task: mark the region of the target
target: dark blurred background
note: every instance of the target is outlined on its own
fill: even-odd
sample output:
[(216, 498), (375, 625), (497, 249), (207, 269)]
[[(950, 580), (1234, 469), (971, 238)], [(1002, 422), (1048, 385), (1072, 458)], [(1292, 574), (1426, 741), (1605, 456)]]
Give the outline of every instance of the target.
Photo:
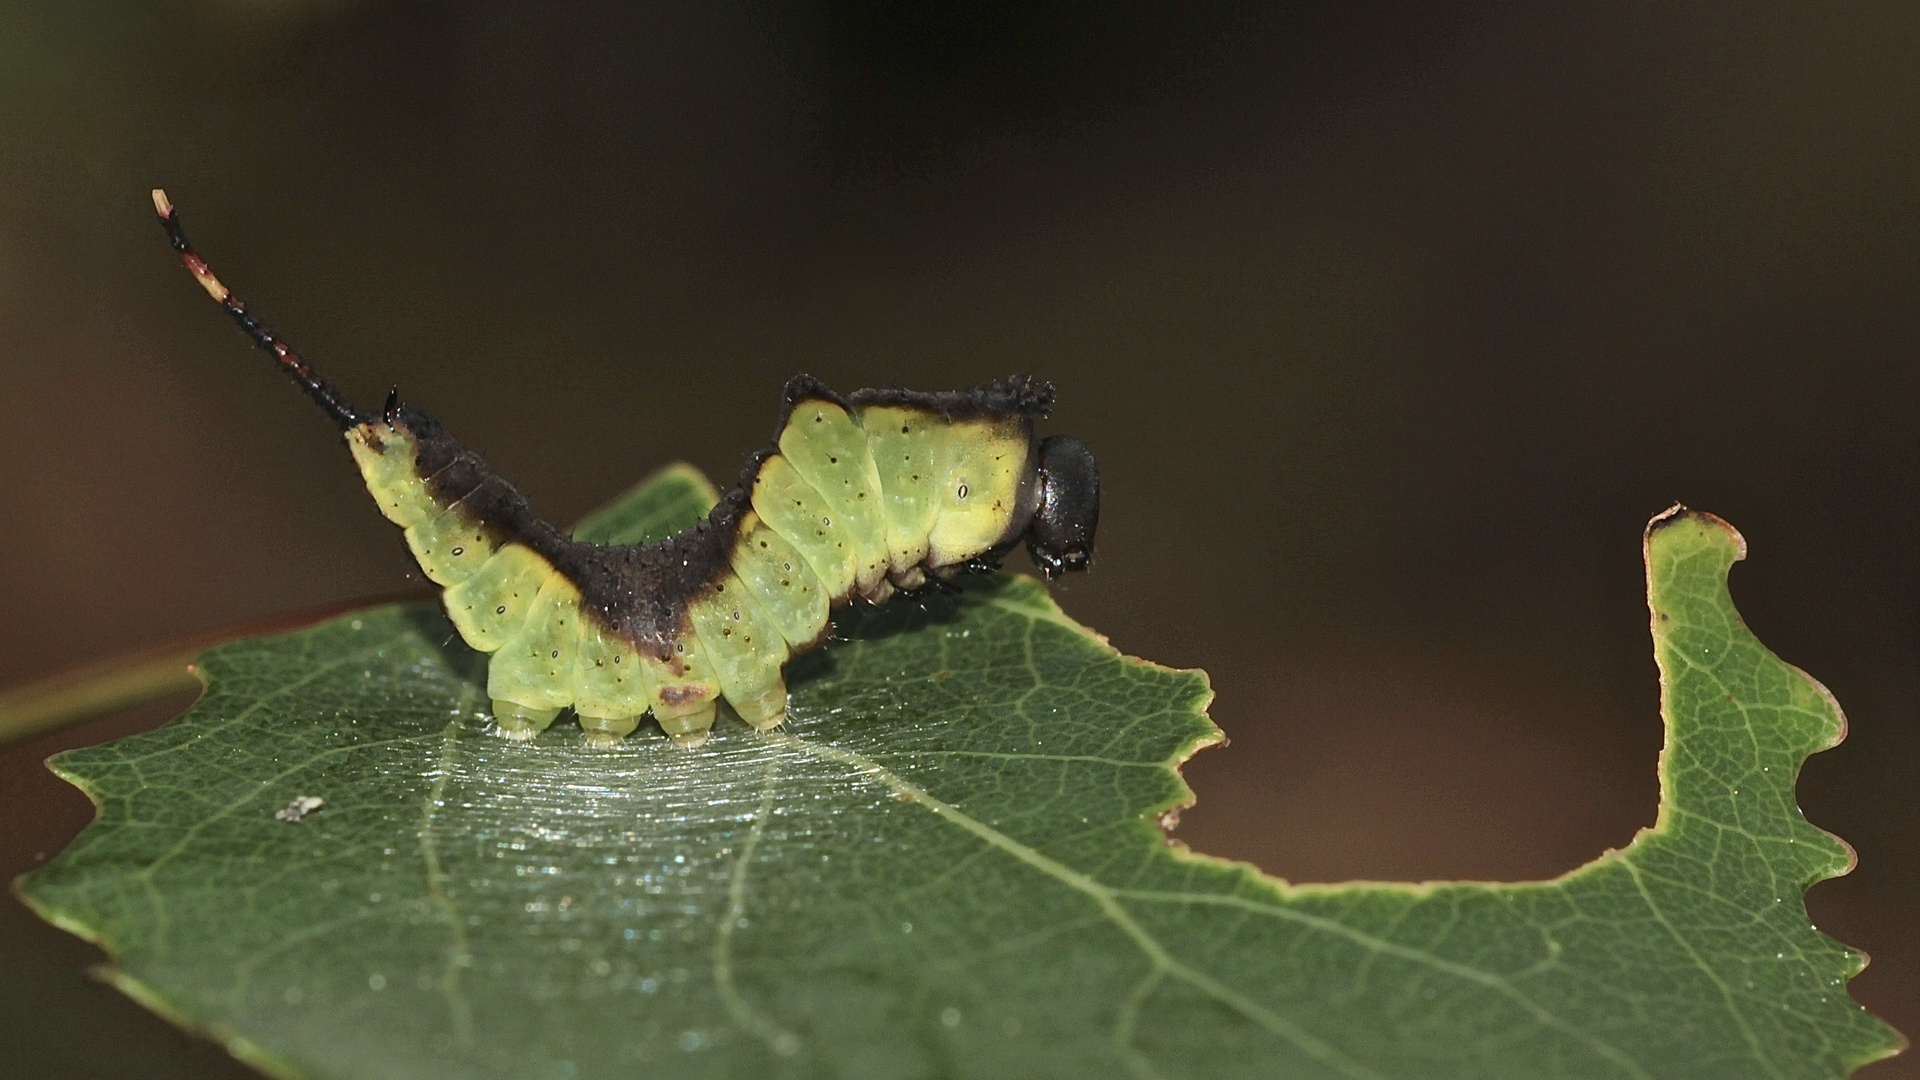
[[(1854, 994), (1907, 1032), (1920, 1031), (1915, 701), (1920, 698), (1920, 374), (1920, 7), (1907, 0), (1650, 3), (920, 3), (847, 0), (528, 5), (332, 0), (19, 3), (0, 4), (0, 404), (0, 686), (285, 609), (415, 584), (398, 535), (371, 507), (334, 433), (182, 274), (151, 218), (147, 188), (166, 185), (199, 247), (253, 307), (364, 403), (398, 383), (564, 522), (675, 457), (727, 480), (770, 432), (779, 383), (802, 369), (838, 385), (958, 386), (1029, 371), (1059, 386), (1055, 422), (1096, 448), (1106, 485), (1098, 569), (1055, 590), (1066, 609), (1130, 653), (1211, 672), (1231, 745), (1195, 759), (1181, 840), (1294, 880), (1550, 877), (1627, 841), (1654, 816), (1659, 728), (1638, 542), (1645, 519), (1677, 499), (1727, 517), (1752, 544), (1734, 593), (1761, 639), (1829, 685), (1852, 717), (1850, 740), (1808, 763), (1799, 789), (1809, 817), (1859, 849), (1859, 870), (1810, 893), (1819, 926), (1875, 957)], [(0, 898), (0, 1066), (40, 1077), (243, 1075), (83, 973), (99, 955)], [(11, 876), (59, 849), (90, 815), (85, 800), (40, 769), (51, 750), (161, 721), (177, 701), (0, 755), (0, 873)], [(1898, 1061), (1865, 1070), (1873, 1080), (1920, 1076)]]

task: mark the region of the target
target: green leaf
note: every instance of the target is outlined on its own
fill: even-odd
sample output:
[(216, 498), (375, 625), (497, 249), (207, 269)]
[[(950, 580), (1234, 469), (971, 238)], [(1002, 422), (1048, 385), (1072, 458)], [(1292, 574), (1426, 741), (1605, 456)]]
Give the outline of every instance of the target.
[(686, 463), (672, 463), (642, 480), (613, 501), (578, 522), (571, 533), (575, 539), (602, 544), (643, 543), (663, 539), (701, 519), (718, 500), (718, 493), (703, 473)]
[[(789, 727), (768, 737), (727, 722), (695, 753), (643, 734), (605, 750), (560, 727), (523, 746), (487, 735), (482, 665), (431, 607), (378, 608), (297, 634), (227, 645), (204, 656), (207, 697), (161, 730), (57, 758), (55, 767), (100, 804), (100, 820), (21, 888), (40, 913), (111, 951), (118, 985), (178, 1021), (204, 1029), (270, 1072), (311, 1076), (692, 1077), (1834, 1077), (1893, 1051), (1898, 1036), (1851, 1002), (1844, 983), (1864, 961), (1808, 925), (1802, 890), (1848, 867), (1846, 846), (1803, 821), (1792, 794), (1801, 760), (1840, 739), (1841, 714), (1819, 685), (1766, 652), (1737, 618), (1724, 583), (1742, 542), (1718, 518), (1676, 510), (1648, 529), (1649, 580), (1668, 731), (1659, 822), (1629, 845), (1551, 883), (1293, 886), (1165, 844), (1157, 819), (1190, 798), (1174, 766), (1217, 739), (1204, 676), (1124, 658), (1064, 616), (1034, 581), (999, 576), (953, 597), (846, 615), (839, 643), (794, 665)], [(670, 526), (705, 503), (681, 494), (623, 522), (627, 536)], [(297, 824), (273, 816), (301, 795), (326, 801)]]

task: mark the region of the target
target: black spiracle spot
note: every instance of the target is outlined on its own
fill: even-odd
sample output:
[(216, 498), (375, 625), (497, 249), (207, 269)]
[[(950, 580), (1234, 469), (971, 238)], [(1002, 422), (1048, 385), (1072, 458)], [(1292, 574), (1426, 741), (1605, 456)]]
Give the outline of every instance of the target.
[(464, 554), (464, 547), (460, 546), (456, 546), (451, 549), (451, 555), (457, 557), (458, 557)]
[(551, 657), (557, 659), (561, 652), (557, 649), (551, 650)]
[(507, 606), (503, 604), (497, 606), (495, 610), (497, 615), (504, 615), (507, 610)]

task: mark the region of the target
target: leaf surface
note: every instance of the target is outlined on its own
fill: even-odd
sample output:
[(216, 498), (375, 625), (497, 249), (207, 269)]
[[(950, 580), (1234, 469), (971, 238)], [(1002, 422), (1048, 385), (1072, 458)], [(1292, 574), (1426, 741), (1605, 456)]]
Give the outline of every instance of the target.
[[(1648, 528), (1649, 583), (1667, 729), (1659, 822), (1629, 845), (1550, 883), (1294, 886), (1165, 844), (1157, 819), (1191, 799), (1174, 766), (1220, 736), (1205, 714), (1206, 678), (1123, 657), (1062, 614), (1035, 581), (998, 576), (938, 602), (901, 603), (840, 618), (842, 641), (793, 665), (790, 724), (767, 737), (725, 720), (705, 749), (682, 752), (651, 730), (602, 750), (563, 724), (524, 746), (488, 735), (483, 665), (430, 606), (376, 608), (300, 633), (227, 645), (203, 657), (207, 696), (164, 729), (56, 758), (55, 768), (99, 803), (100, 818), (21, 889), (42, 915), (107, 947), (119, 986), (274, 1073), (315, 1077), (1274, 1077), (1278, 1078), (1835, 1077), (1892, 1051), (1898, 1036), (1851, 1001), (1844, 985), (1864, 959), (1810, 927), (1801, 897), (1809, 883), (1845, 872), (1852, 853), (1802, 818), (1792, 787), (1803, 758), (1838, 741), (1844, 722), (1823, 688), (1761, 647), (1734, 612), (1724, 581), (1742, 541), (1718, 518), (1676, 510)], [(671, 471), (583, 525), (583, 536), (626, 541), (669, 533), (710, 504), (713, 492), (689, 470)], [(303, 795), (325, 803), (297, 823), (274, 817)]]
[(718, 494), (704, 474), (686, 463), (675, 463), (658, 470), (603, 507), (576, 523), (571, 534), (575, 539), (602, 544), (642, 543), (665, 538), (703, 517), (718, 500)]

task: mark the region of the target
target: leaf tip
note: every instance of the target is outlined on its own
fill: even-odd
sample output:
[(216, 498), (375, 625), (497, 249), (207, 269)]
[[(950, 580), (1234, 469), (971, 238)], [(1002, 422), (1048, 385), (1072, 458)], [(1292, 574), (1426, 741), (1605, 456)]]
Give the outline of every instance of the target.
[(1649, 520), (1643, 536), (1643, 544), (1650, 551), (1657, 538), (1678, 526), (1690, 525), (1696, 533), (1704, 534), (1717, 529), (1732, 541), (1735, 552), (1733, 561), (1743, 561), (1747, 555), (1747, 544), (1741, 533), (1725, 519), (1711, 513), (1692, 509), (1679, 501)]

